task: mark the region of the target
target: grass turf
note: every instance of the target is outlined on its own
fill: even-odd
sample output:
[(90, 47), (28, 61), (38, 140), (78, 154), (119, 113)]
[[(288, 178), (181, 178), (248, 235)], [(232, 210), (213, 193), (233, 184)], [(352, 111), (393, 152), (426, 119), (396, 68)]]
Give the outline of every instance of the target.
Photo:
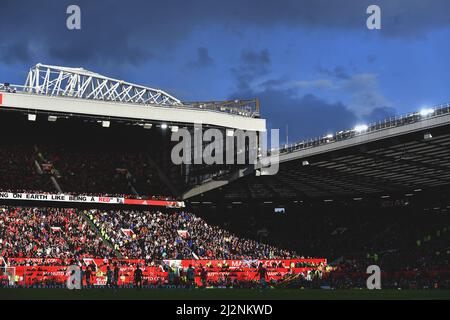
[(15, 299), (65, 300), (80, 299), (97, 299), (104, 300), (133, 299), (144, 300), (148, 299), (157, 300), (278, 300), (282, 299), (290, 300), (305, 299), (332, 300), (336, 299), (341, 300), (352, 300), (365, 299), (363, 300), (384, 299), (392, 300), (399, 299), (450, 299), (450, 290), (390, 290), (386, 289), (378, 290), (360, 290), (356, 289), (348, 290), (312, 290), (276, 289), (258, 290), (236, 289), (146, 289), (139, 290), (133, 289), (119, 289), (116, 293), (109, 289), (72, 290), (64, 289), (0, 289), (0, 300)]

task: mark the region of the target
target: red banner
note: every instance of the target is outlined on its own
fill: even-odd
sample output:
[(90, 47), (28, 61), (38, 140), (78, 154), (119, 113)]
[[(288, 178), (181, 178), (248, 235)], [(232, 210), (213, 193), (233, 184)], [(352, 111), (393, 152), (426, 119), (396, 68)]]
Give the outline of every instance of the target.
[[(195, 280), (197, 284), (201, 285), (200, 272), (203, 266), (207, 271), (207, 280), (215, 282), (226, 279), (245, 281), (251, 281), (259, 279), (256, 267), (261, 263), (267, 267), (267, 281), (280, 281), (288, 275), (302, 273), (306, 274), (310, 270), (320, 269), (326, 265), (326, 259), (303, 259), (281, 260), (254, 260), (250, 261), (242, 260), (166, 260), (159, 266), (145, 266), (144, 260), (109, 260), (86, 258), (81, 270), (85, 271), (87, 266), (93, 263), (95, 267), (91, 275), (90, 283), (94, 285), (105, 285), (107, 265), (111, 267), (117, 262), (120, 267), (119, 285), (128, 285), (133, 283), (134, 271), (139, 263), (143, 273), (143, 283), (149, 285), (162, 285), (183, 282), (175, 275), (174, 279), (170, 279), (166, 268), (171, 267), (177, 271), (176, 275), (185, 274), (190, 264), (195, 268)], [(67, 266), (59, 259), (23, 258), (8, 258), (8, 264), (15, 268), (16, 281), (19, 285), (50, 284), (64, 284), (67, 278), (66, 272)], [(84, 275), (82, 284), (86, 286), (86, 279)], [(304, 264), (301, 268), (297, 266)]]
[(202, 266), (207, 267), (220, 268), (226, 265), (231, 269), (246, 267), (249, 268), (257, 268), (260, 262), (266, 267), (271, 268), (271, 267), (294, 268), (299, 264), (304, 265), (313, 266), (317, 266), (322, 265), (326, 266), (328, 260), (320, 258), (314, 258), (312, 259), (266, 259), (260, 260), (256, 259), (252, 260), (163, 260), (168, 264), (180, 262), (182, 267), (187, 268), (190, 264), (195, 267)]
[[(17, 266), (15, 272), (18, 284), (28, 286), (39, 284), (63, 284), (67, 281), (66, 266)], [(257, 270), (250, 268), (243, 268), (243, 269), (232, 271), (233, 270), (225, 271), (222, 269), (211, 269), (207, 271), (207, 282), (225, 281), (225, 279), (244, 281), (257, 281), (259, 277)], [(160, 267), (142, 267), (143, 277), (143, 283), (146, 285), (162, 285), (183, 283), (183, 280), (177, 274), (171, 281), (167, 272)], [(293, 269), (281, 268), (269, 269), (265, 280), (278, 282), (290, 275), (303, 273), (305, 276), (308, 271), (316, 269), (314, 268), (297, 268)], [(135, 267), (126, 266), (120, 268), (118, 285), (129, 285), (133, 283)], [(107, 280), (106, 275), (106, 266), (101, 266), (91, 274), (90, 283), (93, 285), (105, 285)], [(195, 282), (201, 286), (200, 270), (196, 268), (195, 273)], [(85, 273), (83, 279), (83, 285), (87, 285)]]
[(137, 205), (158, 206), (162, 206), (166, 207), (177, 208), (184, 207), (184, 203), (183, 202), (163, 200), (152, 200), (148, 199), (144, 200), (140, 199), (133, 199), (125, 198), (124, 200), (124, 204), (131, 205)]

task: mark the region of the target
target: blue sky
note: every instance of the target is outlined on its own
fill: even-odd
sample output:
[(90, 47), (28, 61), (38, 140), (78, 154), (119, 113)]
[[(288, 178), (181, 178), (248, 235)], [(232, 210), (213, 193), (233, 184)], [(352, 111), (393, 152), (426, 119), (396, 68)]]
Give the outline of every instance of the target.
[[(115, 0), (98, 1), (4, 0), (1, 11), (9, 13), (0, 20), (3, 35), (0, 44), (0, 81), (22, 84), (28, 68), (37, 63), (82, 67), (129, 81), (161, 88), (185, 101), (218, 100), (233, 98), (260, 98), (263, 115), (271, 128), (280, 128), (283, 137), (285, 127), (289, 124), (289, 140), (293, 141), (354, 127), (358, 123), (368, 122), (450, 101), (450, 58), (450, 2), (443, 0), (376, 1), (356, 0), (290, 0), (166, 1), (130, 0), (126, 2)], [(71, 32), (65, 28), (66, 9), (69, 4), (79, 4), (82, 13), (81, 30)], [(381, 6), (382, 30), (368, 30), (366, 26), (366, 7), (372, 3)]]

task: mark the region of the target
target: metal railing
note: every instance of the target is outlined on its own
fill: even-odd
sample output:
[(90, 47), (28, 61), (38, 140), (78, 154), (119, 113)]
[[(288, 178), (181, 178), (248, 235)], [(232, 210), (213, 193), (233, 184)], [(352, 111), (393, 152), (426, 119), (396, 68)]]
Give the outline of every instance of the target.
[(236, 100), (220, 101), (198, 102), (183, 102), (183, 105), (188, 106), (193, 108), (197, 108), (207, 110), (211, 110), (220, 112), (224, 112), (247, 117), (260, 117), (259, 108), (259, 102), (256, 98), (251, 100)]
[(302, 141), (279, 148), (279, 153), (283, 154), (316, 147), (323, 145), (345, 140), (364, 135), (397, 127), (399, 127), (446, 115), (450, 115), (450, 103), (446, 103), (444, 104), (438, 105), (431, 108), (428, 108), (418, 112), (400, 115), (366, 125), (361, 125), (349, 130), (340, 131), (334, 134), (328, 134), (323, 137), (318, 137)]

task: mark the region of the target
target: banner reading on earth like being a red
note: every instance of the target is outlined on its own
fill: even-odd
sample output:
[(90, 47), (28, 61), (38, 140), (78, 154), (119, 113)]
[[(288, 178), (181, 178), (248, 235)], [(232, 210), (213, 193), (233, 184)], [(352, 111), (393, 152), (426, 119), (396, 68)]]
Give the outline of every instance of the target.
[(152, 206), (158, 206), (172, 208), (182, 208), (186, 206), (183, 201), (164, 200), (142, 199), (131, 199), (124, 197), (95, 196), (83, 195), (62, 194), (40, 193), (22, 193), (0, 192), (0, 199), (7, 200), (22, 200), (35, 201), (58, 202), (85, 203), (120, 205), (129, 205)]

